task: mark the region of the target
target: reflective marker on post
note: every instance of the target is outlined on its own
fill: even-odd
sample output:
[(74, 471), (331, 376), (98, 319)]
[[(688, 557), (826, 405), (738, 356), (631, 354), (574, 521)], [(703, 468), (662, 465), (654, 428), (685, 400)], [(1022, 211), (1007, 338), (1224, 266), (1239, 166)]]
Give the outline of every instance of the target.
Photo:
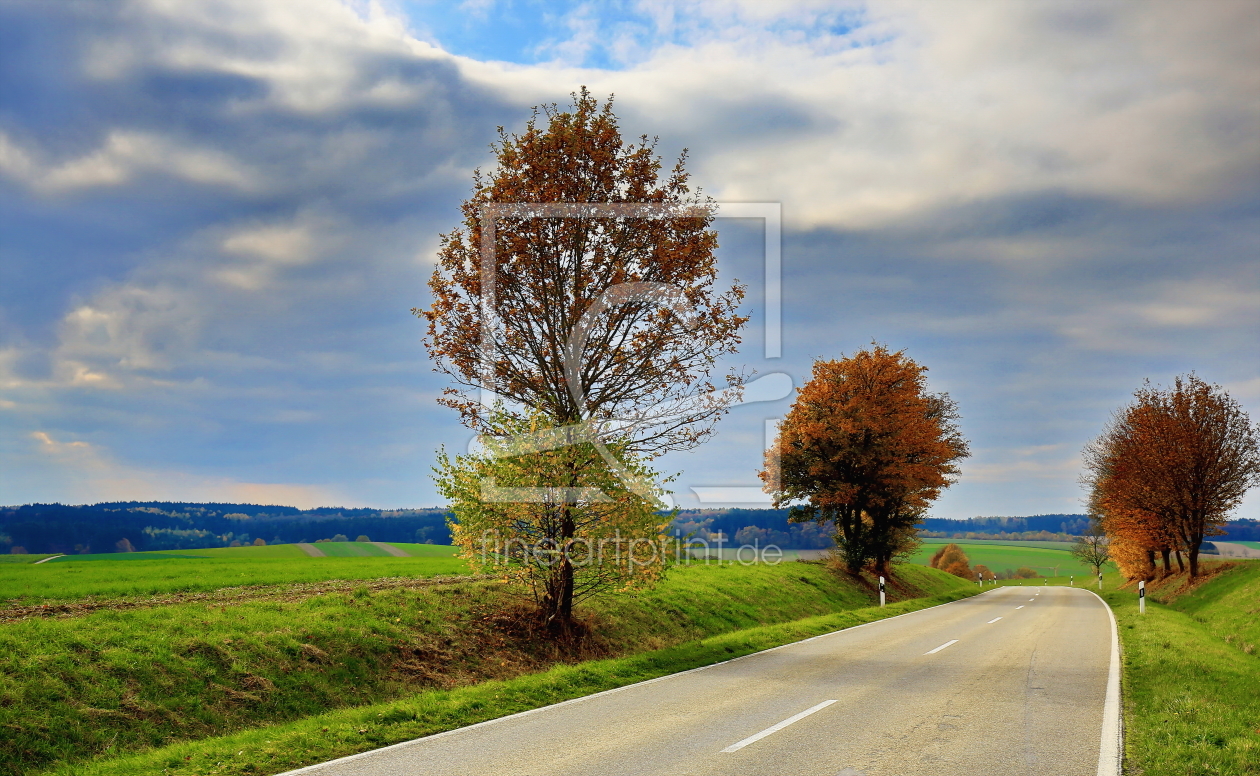
[(1145, 610), (1145, 581), (1139, 581), (1139, 610), (1140, 614), (1144, 614)]
[(879, 578), (879, 588), (880, 606), (883, 607), (885, 606), (885, 579), (882, 575)]

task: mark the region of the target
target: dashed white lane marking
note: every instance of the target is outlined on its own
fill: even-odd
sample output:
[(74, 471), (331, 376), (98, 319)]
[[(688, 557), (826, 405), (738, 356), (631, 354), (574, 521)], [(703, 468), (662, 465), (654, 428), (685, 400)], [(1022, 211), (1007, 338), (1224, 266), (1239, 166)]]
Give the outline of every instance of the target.
[(729, 753), (737, 751), (790, 725), (836, 702), (836, 699), (827, 700), (776, 724), (754, 735), (744, 739), (722, 750), (721, 753)]
[(938, 652), (958, 642), (958, 640), (951, 640), (923, 654), (930, 655)]
[(1031, 602), (1035, 601), (1035, 599), (1029, 599), (1030, 603)]
[(1024, 608), (1024, 605), (1021, 605), (1015, 608), (1018, 609), (1016, 610)]
[(997, 617), (992, 620), (989, 621), (985, 624), (991, 624), (996, 622), (1003, 618), (1001, 617)]

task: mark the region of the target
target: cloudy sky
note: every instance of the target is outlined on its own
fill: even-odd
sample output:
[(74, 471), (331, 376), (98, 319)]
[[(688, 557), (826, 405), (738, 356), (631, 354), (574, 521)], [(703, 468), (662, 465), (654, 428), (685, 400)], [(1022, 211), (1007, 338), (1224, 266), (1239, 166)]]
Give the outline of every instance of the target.
[[(783, 357), (765, 358), (762, 227), (757, 220), (720, 220), (722, 272), (748, 282), (752, 324), (740, 364), (802, 382), (812, 363), (881, 341), (928, 366), (931, 384), (958, 400), (974, 454), (934, 512), (941, 517), (1080, 512), (1079, 450), (1140, 383), (1195, 370), (1260, 415), (1260, 11), (1256, 2), (800, 2), (593, 3), (286, 0), (0, 0), (0, 503), (165, 499), (394, 507), (438, 503), (428, 472), (439, 444), (463, 450), (470, 436), (435, 399), (445, 384), (428, 363), (410, 307), (425, 305), (437, 234), (454, 226), (474, 168), (491, 165), (495, 127), (520, 128), (534, 104), (561, 101), (582, 84), (615, 100), (626, 135), (657, 135), (666, 158), (690, 148), (694, 181), (720, 202), (782, 203)], [(693, 488), (754, 485), (766, 421), (787, 411), (782, 399), (736, 408), (707, 447), (666, 458), (682, 503), (696, 504)], [(1238, 516), (1260, 517), (1256, 493)]]

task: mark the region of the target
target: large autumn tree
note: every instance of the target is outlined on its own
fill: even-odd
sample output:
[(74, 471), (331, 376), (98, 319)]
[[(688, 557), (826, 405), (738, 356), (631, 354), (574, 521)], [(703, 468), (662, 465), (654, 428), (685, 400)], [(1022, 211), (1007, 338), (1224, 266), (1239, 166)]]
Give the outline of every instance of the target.
[[(583, 88), (566, 111), (550, 105), (536, 111), (519, 135), (500, 129), (493, 170), (474, 174), (472, 195), (462, 205), (463, 225), (441, 236), (437, 267), (430, 278), (433, 306), (415, 312), (428, 322), (425, 344), (437, 367), (455, 383), (440, 401), (458, 410), (465, 425), (498, 442), (496, 455), (535, 456), (568, 445), (588, 445), (598, 458), (552, 456), (535, 463), (558, 466), (530, 496), (514, 497), (484, 486), (472, 501), (452, 503), (455, 513), (483, 510), (485, 503), (516, 499), (538, 511), (533, 524), (551, 526), (545, 539), (562, 549), (541, 607), (548, 621), (567, 621), (572, 615), (575, 570), (562, 554), (591, 514), (606, 514), (596, 483), (606, 479), (591, 467), (609, 468), (643, 498), (651, 496), (655, 487), (642, 479), (643, 462), (665, 451), (696, 446), (711, 432), (713, 423), (738, 395), (742, 375), (714, 376), (716, 360), (737, 349), (746, 317), (737, 314), (744, 287), (718, 285), (713, 203), (691, 188), (684, 155), (666, 171), (651, 140), (623, 141), (610, 99), (601, 105)], [(514, 531), (518, 521), (504, 521), (503, 531)]]
[(871, 561), (880, 574), (890, 575), (892, 561), (914, 546), (917, 529), (929, 505), (958, 476), (957, 462), (969, 454), (967, 443), (959, 430), (957, 407), (947, 394), (930, 392), (926, 383), (926, 369), (900, 351), (892, 352), (878, 344), (840, 360), (816, 361), (811, 379), (801, 388), (768, 454), (761, 477), (776, 506), (793, 503), (790, 519), (834, 524), (837, 547), (849, 572), (856, 573)]
[(1131, 544), (1147, 546), (1161, 542), (1187, 552), (1191, 578), (1198, 576), (1199, 548), (1204, 538), (1216, 533), (1250, 488), (1260, 485), (1260, 433), (1241, 406), (1221, 388), (1192, 375), (1177, 377), (1169, 388), (1148, 384), (1134, 393), (1134, 401), (1114, 414), (1099, 437), (1085, 449), (1086, 483), (1091, 489), (1091, 500), (1103, 517), (1103, 526)]

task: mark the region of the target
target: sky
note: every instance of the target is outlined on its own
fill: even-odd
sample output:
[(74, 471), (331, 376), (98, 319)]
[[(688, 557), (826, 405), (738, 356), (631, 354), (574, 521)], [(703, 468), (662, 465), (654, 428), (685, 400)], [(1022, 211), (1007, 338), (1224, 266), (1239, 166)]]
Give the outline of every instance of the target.
[[(1223, 386), (1260, 420), (1260, 5), (1253, 2), (787, 2), (757, 1), (572, 3), (396, 0), (0, 0), (0, 504), (156, 499), (398, 508), (440, 504), (430, 475), (436, 449), (466, 450), (472, 435), (436, 399), (448, 382), (428, 361), (411, 308), (426, 306), (438, 235), (456, 226), (475, 168), (492, 169), (496, 126), (519, 131), (535, 105), (566, 102), (581, 85), (614, 102), (625, 136), (654, 135), (667, 162), (687, 148), (693, 182), (720, 203), (774, 203), (781, 214), (782, 356), (767, 359), (764, 221), (719, 219), (721, 277), (747, 282), (750, 327), (735, 365), (802, 384), (814, 359), (840, 357), (879, 341), (928, 367), (929, 386), (956, 399), (973, 454), (931, 513), (939, 517), (1083, 512), (1080, 451), (1147, 378), (1161, 384), (1190, 371)], [(661, 458), (681, 506), (723, 506), (756, 484), (767, 422), (786, 414), (791, 396), (735, 407), (706, 446)], [(1260, 495), (1254, 492), (1234, 516), (1260, 518)]]

